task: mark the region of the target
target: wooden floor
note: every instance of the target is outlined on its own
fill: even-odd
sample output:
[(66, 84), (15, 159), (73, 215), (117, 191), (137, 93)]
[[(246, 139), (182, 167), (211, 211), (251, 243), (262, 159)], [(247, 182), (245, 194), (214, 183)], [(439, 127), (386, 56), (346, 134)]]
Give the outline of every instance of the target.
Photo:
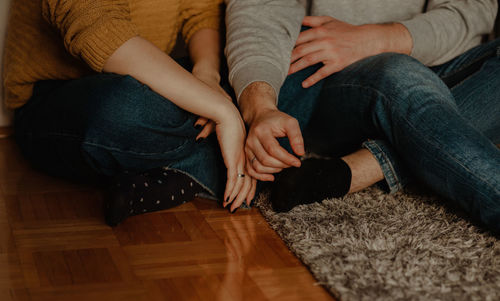
[(89, 187), (72, 184), (43, 175), (32, 170), (20, 156), (11, 139), (0, 139), (0, 300), (49, 300), (53, 301), (102, 300), (136, 301), (149, 300), (334, 300), (321, 286), (317, 285), (307, 269), (300, 263), (271, 229), (256, 209), (241, 210), (232, 215), (212, 201), (197, 199), (172, 210), (133, 217), (114, 229), (104, 225), (101, 209), (102, 197), (99, 191)]

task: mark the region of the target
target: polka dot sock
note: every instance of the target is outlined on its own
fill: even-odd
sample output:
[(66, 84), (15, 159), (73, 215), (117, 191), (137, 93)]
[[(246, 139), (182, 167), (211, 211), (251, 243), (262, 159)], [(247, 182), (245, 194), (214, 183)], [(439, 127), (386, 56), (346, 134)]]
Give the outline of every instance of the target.
[(301, 168), (290, 167), (284, 170), (278, 174), (275, 181), (272, 186), (270, 199), (273, 209), (278, 212), (286, 212), (298, 205), (316, 202), (320, 202), (326, 198), (341, 197), (347, 194), (349, 190), (351, 182), (351, 171), (348, 165), (341, 158), (333, 159), (320, 159), (313, 158), (302, 161)]
[(114, 179), (107, 192), (104, 211), (105, 219), (106, 223), (111, 226), (115, 226), (130, 216), (167, 209), (174, 207), (191, 200), (199, 193), (204, 191), (203, 187), (183, 173), (173, 170), (162, 168), (156, 168), (141, 174), (136, 175), (126, 174), (118, 176)]

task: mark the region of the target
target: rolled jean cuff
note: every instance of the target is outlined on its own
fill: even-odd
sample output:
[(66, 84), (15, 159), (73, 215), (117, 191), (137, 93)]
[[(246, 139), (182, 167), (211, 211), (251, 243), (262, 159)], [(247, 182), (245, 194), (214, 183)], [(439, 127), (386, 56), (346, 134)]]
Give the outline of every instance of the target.
[(383, 141), (379, 140), (368, 140), (363, 143), (362, 146), (372, 153), (378, 162), (382, 170), (384, 176), (385, 182), (383, 182), (382, 188), (386, 189), (391, 194), (402, 190), (407, 183), (407, 178), (403, 174), (402, 168), (398, 162), (399, 162), (396, 154), (389, 145)]

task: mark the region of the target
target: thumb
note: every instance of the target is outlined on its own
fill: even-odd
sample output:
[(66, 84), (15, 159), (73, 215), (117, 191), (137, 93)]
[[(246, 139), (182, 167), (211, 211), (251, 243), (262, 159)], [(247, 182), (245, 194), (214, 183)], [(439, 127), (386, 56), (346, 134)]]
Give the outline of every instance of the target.
[(295, 154), (299, 156), (303, 156), (305, 154), (304, 143), (303, 137), (301, 133), (300, 127), (296, 119), (292, 119), (294, 120), (286, 123), (285, 128), (291, 147)]

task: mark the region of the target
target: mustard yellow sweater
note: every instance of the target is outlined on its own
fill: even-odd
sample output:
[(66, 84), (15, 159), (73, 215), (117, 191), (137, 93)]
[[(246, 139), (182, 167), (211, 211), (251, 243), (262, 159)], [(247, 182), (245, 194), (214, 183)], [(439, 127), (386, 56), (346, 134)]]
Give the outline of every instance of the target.
[(173, 49), (179, 31), (187, 44), (193, 34), (200, 29), (207, 28), (219, 29), (221, 18), (220, 0), (41, 0), (37, 1), (13, 0), (9, 17), (3, 62), (4, 101), (7, 107), (14, 108), (22, 106), (31, 97), (34, 83), (40, 80), (57, 79), (74, 79), (94, 72), (101, 72), (104, 64), (111, 54), (125, 42), (131, 38), (138, 35), (150, 41), (167, 53)]

